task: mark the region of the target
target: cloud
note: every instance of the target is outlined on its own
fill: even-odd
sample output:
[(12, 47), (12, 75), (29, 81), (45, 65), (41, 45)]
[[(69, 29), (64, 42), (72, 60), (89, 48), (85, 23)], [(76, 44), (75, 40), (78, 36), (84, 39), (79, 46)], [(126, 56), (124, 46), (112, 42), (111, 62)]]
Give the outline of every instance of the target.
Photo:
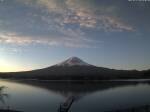
[(80, 26), (92, 28), (96, 28), (107, 31), (134, 31), (134, 28), (130, 25), (126, 23), (120, 18), (115, 14), (117, 9), (115, 6), (107, 5), (107, 6), (98, 4), (101, 6), (96, 7), (95, 4), (92, 4), (91, 0), (87, 0), (89, 1), (84, 0), (81, 2), (78, 0), (67, 0), (68, 7), (75, 13), (75, 16), (69, 19), (68, 18), (68, 22), (75, 22), (80, 24)]
[(79, 27), (92, 28), (97, 28), (106, 31), (134, 31), (134, 28), (123, 20), (123, 19), (116, 15), (117, 9), (117, 7), (113, 5), (107, 5), (103, 4), (95, 5), (97, 4), (92, 1), (94, 0), (38, 0), (35, 2), (33, 2), (33, 0), (24, 1), (32, 6), (40, 8), (45, 11), (48, 11), (49, 15), (46, 15), (42, 16), (43, 20), (48, 23), (52, 20), (49, 19), (52, 18), (51, 14), (55, 17), (53, 18), (56, 23), (61, 25), (70, 24), (77, 24), (81, 26)]
[(17, 43), (19, 45), (28, 44), (33, 42), (33, 40), (31, 38), (27, 37), (22, 37), (14, 33), (2, 33), (4, 34), (0, 34), (0, 42), (3, 43), (1, 42), (6, 43), (12, 43), (10, 44)]
[[(77, 47), (94, 47), (102, 43), (99, 39), (95, 39), (91, 37), (89, 37), (85, 29), (92, 29), (100, 31), (109, 32), (117, 32), (130, 31), (130, 32), (134, 31), (134, 28), (123, 20), (122, 18), (116, 15), (116, 7), (112, 5), (107, 6), (99, 3), (98, 5), (91, 0), (15, 0), (10, 2), (9, 0), (3, 0), (4, 4), (0, 8), (0, 16), (3, 18), (0, 18), (0, 42), (12, 44), (24, 45), (31, 44), (45, 44), (50, 46), (54, 46)], [(13, 5), (18, 3), (18, 7), (14, 7)], [(22, 11), (19, 6), (22, 6)], [(7, 13), (11, 11), (10, 15)], [(9, 2), (6, 5), (5, 2)]]
[(102, 24), (98, 27), (105, 30), (106, 31), (120, 31), (118, 32), (123, 31), (131, 31), (132, 32), (136, 30), (131, 26), (127, 24), (126, 24), (119, 19), (119, 18), (107, 16), (101, 16), (99, 19), (99, 23)]
[(0, 35), (0, 43), (4, 43), (13, 44), (21, 45), (22, 47), (22, 45), (37, 44), (42, 44), (46, 45), (44, 44), (51, 46), (56, 46), (73, 47), (77, 48), (80, 47), (95, 47), (96, 44), (100, 44), (102, 42), (98, 41), (95, 41), (85, 37), (83, 33), (81, 32), (79, 31), (81, 30), (75, 31), (70, 29), (66, 30), (61, 29), (61, 31), (64, 36), (58, 37), (50, 37), (52, 36), (37, 37), (32, 36), (30, 37), (24, 36), (20, 34), (16, 33), (12, 33), (8, 32), (2, 33)]

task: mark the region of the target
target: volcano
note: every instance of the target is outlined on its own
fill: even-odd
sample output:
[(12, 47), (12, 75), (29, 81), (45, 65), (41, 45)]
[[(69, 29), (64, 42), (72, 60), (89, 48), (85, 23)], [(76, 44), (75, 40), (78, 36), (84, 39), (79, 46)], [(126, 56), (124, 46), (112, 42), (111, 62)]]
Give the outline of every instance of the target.
[(81, 58), (76, 57), (72, 57), (58, 64), (55, 65), (58, 66), (93, 66), (89, 64), (80, 59)]
[(0, 77), (2, 78), (6, 78), (25, 79), (29, 79), (48, 80), (85, 80), (83, 81), (88, 80), (102, 80), (121, 79), (126, 79), (145, 78), (150, 78), (150, 70), (141, 71), (133, 70), (121, 70), (111, 69), (103, 67), (99, 67), (89, 64), (86, 62), (77, 57), (72, 57), (70, 58), (69, 58), (64, 61), (54, 65), (46, 68), (29, 71), (21, 72), (4, 73), (0, 73)]

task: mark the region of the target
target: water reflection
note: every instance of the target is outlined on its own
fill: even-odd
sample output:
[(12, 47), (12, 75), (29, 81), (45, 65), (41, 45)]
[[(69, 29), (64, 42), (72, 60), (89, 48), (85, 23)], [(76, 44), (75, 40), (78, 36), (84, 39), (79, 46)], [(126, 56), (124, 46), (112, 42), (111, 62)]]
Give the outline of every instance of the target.
[(10, 88), (8, 92), (9, 93), (10, 93), (12, 97), (10, 101), (9, 102), (11, 106), (20, 110), (24, 110), (24, 112), (50, 112), (48, 111), (56, 112), (60, 105), (62, 103), (66, 102), (68, 99), (73, 97), (74, 99), (73, 106), (72, 104), (71, 111), (74, 112), (95, 112), (111, 110), (130, 107), (139, 106), (147, 104), (150, 104), (150, 86), (148, 82), (143, 83), (131, 82), (102, 82), (88, 83), (82, 82), (72, 83), (68, 82), (66, 83), (62, 82), (58, 82), (26, 81), (3, 81), (3, 85), (4, 84)]
[[(36, 87), (43, 88), (48, 89), (46, 90), (52, 91), (65, 97), (67, 97), (71, 95), (73, 95), (77, 96), (75, 95), (79, 96), (77, 95), (85, 96), (85, 95), (93, 93), (97, 91), (103, 91), (108, 89), (112, 89), (114, 88), (128, 86), (130, 85), (135, 86), (141, 83), (137, 82), (108, 82), (107, 81), (101, 82), (57, 82), (51, 81), (53, 82), (47, 81), (33, 81), (28, 80), (24, 81), (14, 81), (21, 84), (24, 84)], [(149, 84), (149, 82), (145, 82), (145, 84)], [(142, 84), (144, 84), (143, 82)]]
[(0, 86), (0, 102), (4, 105), (0, 107), (0, 112), (20, 112), (22, 111), (18, 111), (10, 109), (10, 106), (5, 103), (6, 98), (8, 98), (10, 96), (6, 93), (5, 93), (4, 89), (5, 91), (7, 87), (3, 86)]
[(21, 81), (21, 82), (19, 81), (18, 83), (28, 84), (28, 85), (48, 90), (48, 91), (53, 92), (62, 96), (65, 98), (67, 98), (71, 96), (77, 97), (76, 98), (76, 100), (79, 100), (84, 97), (92, 94), (97, 92), (101, 92), (111, 90), (119, 89), (125, 87), (123, 88), (128, 87), (136, 87), (137, 85), (144, 84), (149, 85), (149, 82), (142, 83), (136, 82), (106, 82), (108, 81), (104, 82), (94, 82), (96, 83), (92, 82), (64, 82), (66, 83), (62, 82), (45, 82), (33, 81), (35, 82), (29, 81)]

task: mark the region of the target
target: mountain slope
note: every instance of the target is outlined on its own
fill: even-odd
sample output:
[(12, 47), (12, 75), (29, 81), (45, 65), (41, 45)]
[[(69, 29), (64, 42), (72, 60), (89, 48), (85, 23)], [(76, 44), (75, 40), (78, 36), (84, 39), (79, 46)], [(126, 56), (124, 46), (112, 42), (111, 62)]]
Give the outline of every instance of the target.
[[(34, 70), (32, 71), (22, 72), (6, 73), (0, 74), (0, 77), (7, 78), (24, 78), (31, 79), (48, 80), (100, 80), (105, 79), (103, 80), (110, 79), (119, 79), (136, 78), (144, 78), (144, 77), (148, 78), (150, 77), (147, 71), (143, 72), (145, 71), (127, 70), (118, 70), (101, 67), (97, 67), (89, 64), (76, 57), (72, 57), (60, 63), (53, 66), (48, 67), (43, 69)], [(148, 74), (145, 74), (146, 73)]]
[(83, 61), (77, 57), (72, 57), (68, 59), (63, 62), (62, 62), (58, 64), (55, 65), (57, 66), (93, 66)]

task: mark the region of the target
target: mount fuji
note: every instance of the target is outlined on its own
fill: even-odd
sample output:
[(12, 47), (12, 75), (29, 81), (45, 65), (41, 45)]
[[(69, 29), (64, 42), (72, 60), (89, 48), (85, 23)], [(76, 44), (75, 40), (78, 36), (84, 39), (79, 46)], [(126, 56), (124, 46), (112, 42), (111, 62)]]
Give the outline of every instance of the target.
[(21, 72), (4, 73), (0, 73), (0, 77), (2, 78), (6, 78), (25, 79), (29, 79), (48, 80), (91, 80), (100, 80), (119, 79), (126, 79), (145, 78), (150, 78), (150, 70), (141, 71), (133, 70), (120, 70), (112, 69), (101, 67), (99, 67), (89, 64), (86, 62), (77, 57), (72, 57), (64, 61), (54, 65), (46, 68), (29, 71)]
[(58, 64), (55, 65), (58, 66), (93, 66), (81, 60), (80, 58), (76, 57), (72, 57)]

